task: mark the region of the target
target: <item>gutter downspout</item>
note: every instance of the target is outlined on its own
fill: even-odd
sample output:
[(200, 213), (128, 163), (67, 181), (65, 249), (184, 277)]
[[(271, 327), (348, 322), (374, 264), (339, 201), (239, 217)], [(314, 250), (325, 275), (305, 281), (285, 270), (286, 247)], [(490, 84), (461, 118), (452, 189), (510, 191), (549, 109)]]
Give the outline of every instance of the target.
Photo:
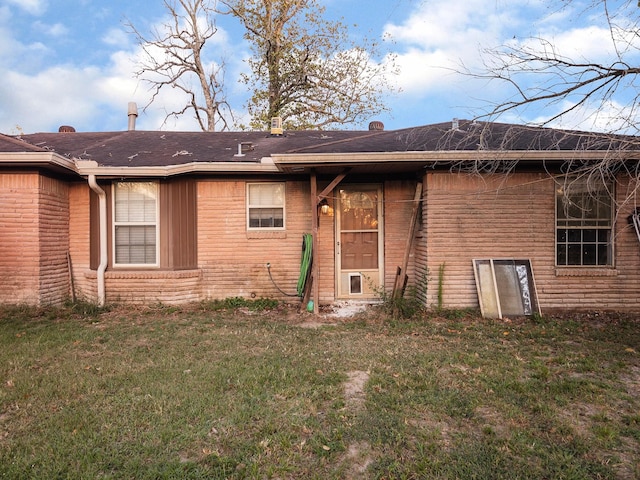
[(99, 197), (99, 238), (100, 262), (97, 271), (97, 284), (98, 306), (104, 306), (106, 298), (105, 287), (105, 273), (108, 263), (107, 240), (107, 201), (105, 191), (97, 184), (95, 175), (91, 173), (88, 177), (88, 183), (90, 187)]

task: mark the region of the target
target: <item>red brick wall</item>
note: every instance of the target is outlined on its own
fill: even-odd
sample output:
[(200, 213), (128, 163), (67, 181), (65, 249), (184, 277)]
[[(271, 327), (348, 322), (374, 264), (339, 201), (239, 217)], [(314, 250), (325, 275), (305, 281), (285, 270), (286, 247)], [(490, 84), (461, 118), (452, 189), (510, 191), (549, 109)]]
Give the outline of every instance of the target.
[[(412, 181), (390, 181), (385, 183), (384, 190), (384, 228), (385, 250), (385, 290), (390, 294), (395, 283), (397, 268), (401, 267), (404, 259), (408, 236), (414, 233), (409, 231), (413, 209), (413, 199), (415, 194), (416, 182)], [(406, 273), (409, 277), (409, 285), (413, 286), (421, 280), (416, 278), (415, 263), (415, 243), (411, 249)]]
[(25, 303), (37, 304), (39, 300), (39, 239), (38, 190), (39, 176), (35, 174), (0, 174), (0, 243), (0, 302), (16, 304)]
[(67, 264), (67, 254), (69, 243), (69, 211), (68, 188), (64, 182), (33, 173), (0, 173), (0, 256), (0, 302), (15, 304), (25, 303), (34, 304), (51, 304), (60, 303), (69, 297), (69, 278)]
[(64, 182), (40, 175), (39, 180), (39, 219), (40, 267), (39, 278), (40, 304), (60, 304), (70, 297), (70, 280), (68, 264), (69, 240), (69, 186)]
[[(640, 244), (625, 219), (632, 207), (629, 203), (619, 212), (615, 237), (616, 268), (555, 268), (555, 183), (547, 174), (537, 173), (487, 177), (435, 172), (425, 175), (425, 183), (422, 238), (419, 242), (416, 255), (421, 272), (428, 269), (430, 282), (426, 301), (428, 305), (437, 305), (438, 268), (444, 264), (443, 307), (478, 307), (478, 302), (472, 266), (472, 258), (514, 258), (531, 260), (541, 309), (568, 308), (598, 309), (640, 308)], [(623, 184), (618, 189), (618, 200), (626, 199), (627, 191)]]
[(309, 212), (309, 182), (286, 182), (286, 230), (282, 232), (268, 232), (258, 233), (248, 232), (246, 228), (246, 180), (212, 180), (198, 182), (198, 266), (203, 270), (202, 285), (202, 298), (220, 299), (233, 296), (278, 298), (291, 300), (296, 297), (286, 297), (279, 292), (270, 280), (266, 264), (271, 263), (271, 273), (275, 282), (284, 292), (295, 294), (299, 275), (303, 233), (311, 233), (311, 216)]
[[(73, 275), (74, 292), (76, 299), (91, 302), (97, 302), (97, 295), (96, 278), (90, 272), (90, 189), (86, 181), (82, 181), (69, 185), (69, 208), (70, 212), (69, 231), (69, 246)], [(92, 220), (97, 223), (98, 218)]]

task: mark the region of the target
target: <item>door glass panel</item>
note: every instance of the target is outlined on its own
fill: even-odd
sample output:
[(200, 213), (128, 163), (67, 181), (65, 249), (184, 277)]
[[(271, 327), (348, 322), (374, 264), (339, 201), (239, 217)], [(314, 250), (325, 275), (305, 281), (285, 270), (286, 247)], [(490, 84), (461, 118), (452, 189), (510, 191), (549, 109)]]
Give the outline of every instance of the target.
[(340, 190), (341, 220), (341, 227), (343, 231), (348, 230), (377, 230), (378, 224), (378, 202), (376, 190), (362, 191)]

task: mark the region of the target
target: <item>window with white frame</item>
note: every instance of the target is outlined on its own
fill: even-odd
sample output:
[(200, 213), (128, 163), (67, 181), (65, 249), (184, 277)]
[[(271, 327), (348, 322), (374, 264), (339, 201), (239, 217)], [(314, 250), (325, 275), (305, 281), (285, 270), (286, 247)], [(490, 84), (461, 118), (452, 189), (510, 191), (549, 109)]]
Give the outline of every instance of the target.
[(276, 230), (283, 230), (285, 218), (285, 184), (281, 182), (277, 183), (247, 183), (247, 221), (248, 229), (253, 230), (269, 229)]
[(113, 210), (113, 231), (114, 265), (123, 265), (158, 266), (158, 184), (153, 182), (115, 182), (113, 188), (114, 205)]
[(604, 182), (584, 179), (568, 180), (564, 185), (558, 188), (556, 194), (556, 262), (558, 266), (613, 266), (612, 232), (613, 216), (613, 184)]

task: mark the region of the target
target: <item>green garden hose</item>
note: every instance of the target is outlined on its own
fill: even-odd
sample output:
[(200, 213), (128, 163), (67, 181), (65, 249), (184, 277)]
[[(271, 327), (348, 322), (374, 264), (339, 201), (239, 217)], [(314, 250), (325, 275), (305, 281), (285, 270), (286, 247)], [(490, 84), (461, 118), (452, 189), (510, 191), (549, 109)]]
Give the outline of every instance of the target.
[(306, 283), (310, 273), (312, 262), (312, 254), (313, 236), (310, 234), (303, 234), (302, 255), (300, 269), (300, 276), (297, 285), (297, 292), (294, 294), (290, 294), (283, 291), (275, 282), (271, 274), (271, 264), (267, 262), (267, 270), (271, 281), (277, 290), (284, 295), (293, 297), (294, 296), (303, 297)]
[(299, 297), (303, 297), (306, 283), (311, 269), (313, 250), (312, 246), (313, 244), (313, 236), (310, 234), (304, 234), (303, 237), (302, 252), (302, 256), (300, 270), (300, 274), (297, 285), (297, 293)]

